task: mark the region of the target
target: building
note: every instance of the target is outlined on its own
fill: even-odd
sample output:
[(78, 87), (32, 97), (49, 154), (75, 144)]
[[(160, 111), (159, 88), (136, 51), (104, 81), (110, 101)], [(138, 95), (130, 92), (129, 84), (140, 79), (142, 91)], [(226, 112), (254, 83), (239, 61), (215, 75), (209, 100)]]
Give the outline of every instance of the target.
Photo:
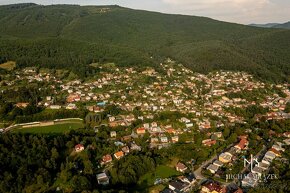
[(219, 166), (212, 164), (211, 164), (207, 167), (207, 171), (208, 170), (213, 174), (214, 174), (218, 171), (219, 167)]
[(216, 182), (208, 182), (203, 185), (202, 186), (201, 193), (224, 193), (223, 191), (223, 187)]
[(145, 134), (146, 133), (146, 129), (144, 128), (137, 128), (136, 133), (139, 135)]
[(176, 170), (180, 172), (184, 172), (188, 169), (187, 168), (183, 163), (179, 162), (178, 162), (176, 166)]
[(77, 153), (83, 151), (84, 150), (84, 146), (82, 144), (78, 144), (75, 146), (75, 150)]
[(111, 138), (115, 138), (117, 135), (116, 131), (111, 131), (110, 134)]
[(202, 143), (204, 146), (208, 146), (209, 147), (216, 144), (217, 141), (215, 140), (209, 139), (205, 139), (207, 140), (203, 140)]
[(108, 164), (108, 163), (112, 162), (112, 156), (109, 154), (108, 154), (102, 157), (101, 165), (102, 164)]
[(173, 181), (169, 183), (169, 189), (173, 191), (175, 193), (179, 193), (187, 191), (188, 187), (189, 188), (187, 183), (186, 183), (179, 181)]
[(168, 143), (168, 138), (166, 137), (162, 137), (160, 138), (162, 143)]
[(173, 143), (177, 143), (179, 141), (179, 137), (178, 136), (174, 136), (171, 138)]
[(257, 166), (255, 166), (252, 170), (253, 173), (259, 175), (257, 176), (262, 176), (263, 171), (264, 171), (261, 167)]
[(238, 150), (243, 150), (247, 148), (248, 142), (249, 141), (245, 138), (242, 138), (238, 144), (234, 146), (236, 147), (234, 148), (240, 149)]
[(219, 161), (221, 161), (223, 163), (227, 163), (231, 162), (231, 160), (233, 156), (232, 154), (228, 152), (225, 152), (219, 155)]
[(106, 173), (102, 172), (104, 173), (97, 174), (97, 178), (98, 184), (103, 185), (108, 185), (109, 183), (109, 178)]
[(131, 151), (130, 150), (128, 146), (124, 146), (126, 147), (122, 147), (122, 151), (126, 154), (127, 154)]
[(118, 151), (120, 152), (116, 152), (114, 155), (115, 158), (119, 160), (120, 159), (124, 156), (124, 152), (122, 151)]

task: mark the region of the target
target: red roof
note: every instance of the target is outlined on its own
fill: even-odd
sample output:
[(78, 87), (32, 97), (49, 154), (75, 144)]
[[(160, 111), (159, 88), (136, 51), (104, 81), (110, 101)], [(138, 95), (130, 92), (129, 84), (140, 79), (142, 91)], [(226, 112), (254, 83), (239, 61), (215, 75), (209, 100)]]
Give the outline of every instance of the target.
[(137, 131), (137, 133), (145, 133), (146, 131), (146, 129), (144, 128), (138, 128)]
[(108, 163), (106, 162), (111, 162), (112, 160), (112, 158), (110, 154), (108, 154), (102, 157), (103, 162)]
[(208, 183), (203, 186), (205, 187), (211, 192), (216, 191), (217, 192), (221, 192), (222, 191), (222, 187), (218, 184), (213, 182), (214, 183)]
[(272, 151), (274, 154), (278, 155), (281, 155), (281, 153), (277, 150), (274, 148), (272, 148), (268, 151)]
[(75, 147), (75, 149), (81, 149), (85, 147), (81, 144), (77, 144)]
[(216, 144), (216, 140), (210, 140), (212, 141), (208, 141), (203, 144), (207, 146), (215, 145)]
[(248, 143), (247, 139), (243, 138), (242, 138), (239, 143), (240, 144), (238, 144), (235, 146), (242, 150), (246, 147)]

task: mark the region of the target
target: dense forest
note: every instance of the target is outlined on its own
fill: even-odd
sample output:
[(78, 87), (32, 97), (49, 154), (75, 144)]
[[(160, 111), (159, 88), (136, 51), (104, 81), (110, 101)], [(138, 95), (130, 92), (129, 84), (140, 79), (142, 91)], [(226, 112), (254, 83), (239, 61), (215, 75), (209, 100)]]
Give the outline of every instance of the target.
[[(42, 192), (56, 192), (56, 190), (61, 190), (58, 192), (147, 192), (149, 188), (141, 184), (137, 184), (142, 176), (155, 170), (158, 165), (168, 163), (172, 157), (176, 157), (182, 160), (187, 161), (195, 160), (197, 165), (211, 157), (213, 153), (219, 152), (232, 143), (236, 142), (238, 136), (242, 134), (246, 128), (250, 128), (254, 130), (249, 135), (250, 146), (253, 151), (259, 151), (262, 145), (261, 140), (267, 141), (271, 137), (265, 130), (271, 129), (277, 133), (282, 133), (288, 130), (290, 122), (289, 120), (254, 123), (250, 125), (240, 125), (236, 127), (226, 127), (221, 130), (226, 140), (222, 143), (219, 142), (211, 148), (201, 148), (201, 141), (206, 133), (197, 133), (194, 135), (195, 143), (188, 144), (180, 142), (167, 148), (159, 149), (148, 149), (146, 143), (147, 137), (136, 139), (136, 143), (142, 147), (142, 151), (131, 153), (120, 160), (114, 160), (112, 166), (106, 169), (110, 176), (110, 185), (106, 187), (98, 185), (96, 175), (105, 169), (100, 166), (99, 162), (103, 155), (115, 153), (118, 149), (113, 142), (102, 137), (105, 132), (107, 136), (111, 128), (102, 127), (100, 133), (95, 133), (94, 130), (86, 129), (73, 130), (67, 133), (61, 134), (28, 134), (6, 133), (0, 135), (0, 192), (25, 192), (29, 193)], [(289, 164), (284, 164), (278, 163), (279, 168), (274, 168), (273, 173), (277, 174), (280, 178), (266, 183), (271, 184), (273, 188), (261, 187), (250, 192), (266, 192), (279, 193), (284, 190), (289, 190), (289, 187), (281, 186), (290, 180)], [(76, 144), (83, 144), (86, 149), (82, 152), (77, 154), (73, 153), (73, 149)], [(288, 148), (284, 155), (288, 159), (290, 159)], [(257, 136), (263, 137), (257, 141)], [(253, 128), (261, 128), (258, 130)]]
[(18, 4), (12, 5), (0, 6), (0, 61), (12, 60), (17, 62), (19, 67), (30, 66), (41, 66), (53, 68), (68, 68), (84, 78), (94, 72), (88, 64), (113, 62), (118, 65), (137, 66), (141, 68), (147, 66), (155, 66), (164, 59), (169, 57), (196, 71), (206, 73), (210, 71), (219, 69), (247, 71), (259, 78), (275, 81), (289, 81), (290, 57), (289, 53), (290, 37), (290, 31), (281, 29), (266, 29), (217, 21), (209, 18), (166, 14), (128, 9), (117, 6), (90, 6), (62, 5), (42, 6), (34, 4)]

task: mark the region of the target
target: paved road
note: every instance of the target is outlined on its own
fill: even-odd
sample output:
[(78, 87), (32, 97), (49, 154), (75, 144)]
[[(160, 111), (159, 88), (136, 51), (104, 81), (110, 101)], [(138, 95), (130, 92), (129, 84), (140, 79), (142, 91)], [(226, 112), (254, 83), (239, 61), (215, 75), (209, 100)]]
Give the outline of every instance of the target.
[[(202, 163), (202, 164), (199, 168), (194, 171), (194, 174), (197, 180), (198, 179), (200, 180), (205, 178), (201, 173), (201, 172), (203, 168), (204, 167), (209, 164), (213, 162), (214, 159), (218, 159), (218, 155), (221, 153), (219, 153), (215, 155), (208, 160)], [(231, 144), (227, 146), (224, 150), (226, 150), (233, 146), (233, 144)]]
[(210, 159), (202, 163), (202, 164), (198, 169), (194, 171), (194, 174), (197, 180), (198, 178), (199, 180), (204, 179), (204, 176), (201, 174), (202, 168), (209, 164), (215, 159), (217, 159), (217, 155), (214, 156)]

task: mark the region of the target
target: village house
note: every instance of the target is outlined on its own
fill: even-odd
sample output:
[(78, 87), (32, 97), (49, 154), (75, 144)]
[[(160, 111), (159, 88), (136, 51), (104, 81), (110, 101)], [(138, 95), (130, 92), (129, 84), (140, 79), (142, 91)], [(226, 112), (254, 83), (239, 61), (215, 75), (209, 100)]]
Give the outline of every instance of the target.
[(225, 152), (219, 155), (219, 161), (221, 161), (223, 163), (227, 163), (231, 162), (233, 155), (232, 154), (228, 152)]
[(116, 138), (117, 134), (116, 131), (111, 131), (110, 134), (111, 139), (112, 138)]
[(168, 143), (168, 138), (164, 136), (162, 137), (160, 137), (161, 142), (164, 143)]
[(172, 181), (170, 182), (169, 183), (169, 189), (173, 191), (175, 193), (177, 193), (186, 192), (189, 188), (190, 187), (189, 184), (179, 181)]
[(109, 178), (106, 173), (102, 172), (104, 173), (97, 174), (97, 178), (98, 184), (103, 185), (108, 185), (109, 183)]
[(205, 139), (207, 140), (203, 140), (202, 143), (204, 146), (209, 146), (209, 147), (216, 144), (217, 141), (215, 140), (209, 139)]
[(126, 147), (122, 147), (122, 150), (125, 154), (126, 155), (130, 153), (130, 150), (128, 146), (124, 146)]
[(208, 182), (204, 184), (203, 184), (201, 189), (201, 193), (224, 193), (224, 191), (223, 187), (216, 182)]
[(124, 152), (122, 151), (118, 151), (120, 152), (116, 152), (114, 155), (114, 156), (117, 160), (121, 159), (124, 155)]
[(137, 128), (136, 132), (138, 135), (142, 135), (146, 133), (146, 129), (144, 128)]
[(174, 136), (170, 139), (172, 139), (172, 143), (177, 143), (179, 141), (179, 137), (178, 136)]
[(180, 172), (184, 172), (188, 169), (187, 168), (183, 163), (179, 162), (178, 162), (176, 166), (176, 170)]
[(112, 163), (112, 156), (109, 154), (106, 155), (102, 157), (101, 165), (110, 163), (111, 161)]
[(245, 138), (241, 138), (240, 142), (236, 145), (235, 144), (235, 148), (236, 148), (240, 151), (246, 149), (247, 149), (247, 145), (249, 144), (248, 140)]
[(84, 146), (81, 144), (77, 144), (75, 147), (75, 152), (78, 152), (76, 153), (83, 151), (84, 150)]
[(219, 167), (219, 166), (212, 164), (211, 164), (207, 167), (207, 171), (208, 170), (213, 174), (214, 174), (218, 171)]

